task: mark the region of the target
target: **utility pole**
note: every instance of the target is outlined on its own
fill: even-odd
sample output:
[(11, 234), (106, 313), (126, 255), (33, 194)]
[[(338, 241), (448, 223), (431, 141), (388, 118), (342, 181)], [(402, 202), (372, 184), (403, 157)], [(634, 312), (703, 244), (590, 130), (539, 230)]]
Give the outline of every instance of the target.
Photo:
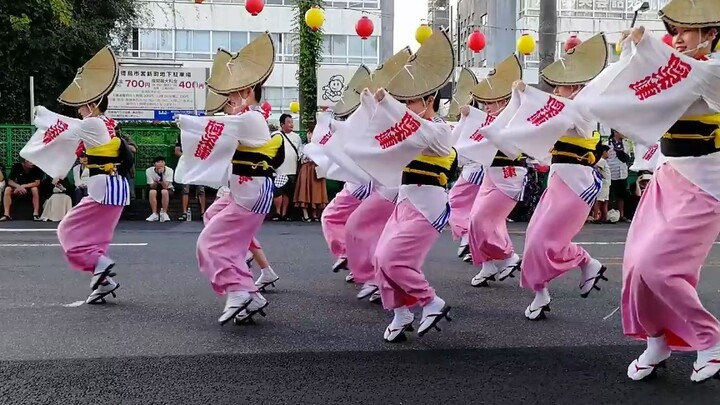
[[(546, 67), (555, 61), (555, 57), (557, 36), (557, 0), (540, 0), (539, 30), (539, 70), (541, 71)], [(541, 80), (539, 86), (542, 90), (547, 91), (551, 90), (548, 85)]]

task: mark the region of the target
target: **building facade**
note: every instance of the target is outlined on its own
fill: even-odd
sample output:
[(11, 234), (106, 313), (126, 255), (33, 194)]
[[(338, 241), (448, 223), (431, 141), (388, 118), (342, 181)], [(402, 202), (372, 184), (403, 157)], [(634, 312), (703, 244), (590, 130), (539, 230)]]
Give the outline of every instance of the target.
[[(526, 32), (537, 40), (541, 0), (457, 0), (458, 20), (458, 32), (461, 39), (459, 57), (461, 65), (480, 68), (493, 66), (516, 50), (516, 40)], [(598, 32), (605, 32), (611, 51), (611, 63), (619, 57), (614, 53), (615, 44), (620, 38), (622, 31), (628, 29), (633, 17), (632, 8), (638, 1), (630, 0), (556, 0), (558, 13), (556, 55), (560, 55), (566, 40), (572, 35), (576, 35), (581, 39), (587, 38)], [(661, 35), (666, 31), (658, 16), (658, 12), (669, 0), (649, 0), (650, 10), (639, 13), (637, 24), (645, 27), (656, 35)], [(465, 40), (475, 28), (486, 34), (487, 48), (478, 54), (468, 50)], [(533, 54), (522, 57), (526, 68), (537, 70), (539, 63), (538, 49)]]
[[(131, 48), (122, 53), (120, 63), (124, 66), (162, 66), (170, 68), (205, 69), (208, 73), (216, 50), (222, 48), (233, 52), (237, 51), (262, 32), (269, 31), (274, 39), (276, 50), (276, 65), (272, 74), (265, 84), (263, 99), (271, 104), (274, 115), (288, 110), (290, 102), (298, 99), (298, 88), (296, 79), (298, 50), (297, 37), (293, 32), (295, 0), (265, 0), (265, 8), (258, 16), (251, 16), (245, 9), (244, 0), (204, 0), (200, 5), (193, 0), (143, 0), (144, 12), (147, 16), (144, 26), (134, 28)], [(319, 87), (323, 86), (322, 80), (329, 81), (341, 73), (345, 82), (361, 63), (373, 67), (392, 54), (394, 0), (326, 0), (323, 56), (322, 67), (318, 72)], [(370, 38), (363, 40), (355, 34), (355, 22), (365, 14), (374, 22), (374, 32)], [(332, 100), (320, 98), (328, 105)]]

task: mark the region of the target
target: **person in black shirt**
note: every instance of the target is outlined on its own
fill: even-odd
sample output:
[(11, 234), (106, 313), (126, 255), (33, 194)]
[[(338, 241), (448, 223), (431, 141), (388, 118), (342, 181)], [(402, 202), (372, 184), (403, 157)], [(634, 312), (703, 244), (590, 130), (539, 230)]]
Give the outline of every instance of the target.
[(40, 183), (44, 176), (43, 172), (28, 161), (23, 159), (18, 163), (13, 166), (7, 179), (7, 186), (4, 191), (4, 215), (0, 218), (0, 222), (11, 220), (10, 211), (13, 199), (31, 196), (33, 207), (33, 219), (38, 222), (40, 218), (39, 214), (40, 202), (39, 189)]

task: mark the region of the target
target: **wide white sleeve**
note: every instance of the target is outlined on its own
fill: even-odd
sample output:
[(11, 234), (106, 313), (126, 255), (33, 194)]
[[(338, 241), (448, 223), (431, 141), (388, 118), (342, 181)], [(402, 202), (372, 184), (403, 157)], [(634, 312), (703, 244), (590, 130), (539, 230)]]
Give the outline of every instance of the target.
[(98, 117), (90, 117), (82, 120), (78, 133), (81, 139), (84, 143), (86, 147), (95, 147), (107, 144), (111, 140), (109, 132), (104, 121)]
[(431, 136), (427, 136), (426, 138), (428, 142), (428, 147), (426, 151), (433, 155), (442, 156), (446, 156), (450, 154), (455, 143), (456, 143), (457, 139), (453, 134), (453, 132), (449, 124), (442, 122), (430, 122), (429, 126), (433, 131), (426, 131), (432, 134)]
[(704, 78), (705, 82), (703, 87), (704, 91), (701, 98), (706, 102), (711, 109), (717, 112), (720, 112), (720, 60), (714, 58), (707, 61), (703, 67), (706, 71)]

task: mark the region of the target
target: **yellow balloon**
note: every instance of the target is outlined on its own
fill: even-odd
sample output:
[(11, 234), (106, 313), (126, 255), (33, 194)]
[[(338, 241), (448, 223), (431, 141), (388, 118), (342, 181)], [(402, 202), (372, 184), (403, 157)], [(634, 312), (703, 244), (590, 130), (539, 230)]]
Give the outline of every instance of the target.
[(716, 46), (715, 45), (714, 51), (720, 51), (720, 40)]
[(433, 30), (426, 24), (421, 24), (417, 29), (415, 34), (415, 38), (418, 43), (422, 45), (433, 33)]
[(318, 6), (314, 6), (308, 10), (305, 14), (305, 21), (308, 26), (313, 30), (317, 30), (323, 25), (324, 21), (324, 12)]
[(291, 113), (295, 114), (299, 112), (300, 110), (300, 105), (298, 101), (293, 101), (289, 104), (289, 108), (291, 112)]
[(518, 52), (524, 55), (529, 55), (533, 53), (535, 49), (536, 45), (535, 40), (528, 34), (523, 34), (518, 40), (517, 44), (517, 48)]

